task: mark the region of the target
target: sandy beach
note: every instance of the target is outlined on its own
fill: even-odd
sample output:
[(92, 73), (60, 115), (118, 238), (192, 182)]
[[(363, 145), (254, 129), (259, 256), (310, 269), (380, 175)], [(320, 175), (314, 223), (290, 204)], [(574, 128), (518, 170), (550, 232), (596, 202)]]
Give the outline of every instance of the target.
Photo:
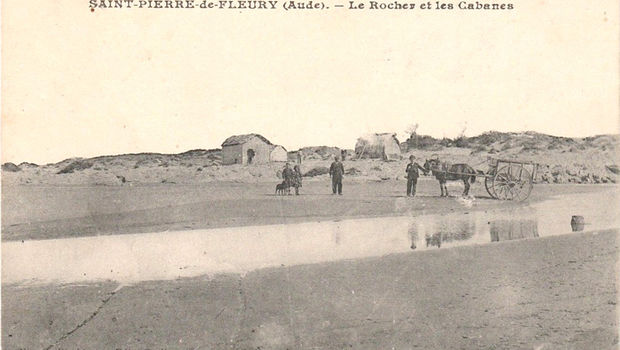
[[(266, 266), (260, 258), (241, 273), (212, 270), (183, 271), (150, 275), (143, 269), (138, 280), (100, 271), (103, 280), (81, 274), (80, 262), (93, 255), (66, 254), (58, 249), (59, 259), (74, 255), (75, 260), (68, 260), (63, 280), (2, 283), (2, 344), (6, 349), (81, 349), (100, 348), (129, 349), (392, 349), (614, 349), (618, 347), (617, 280), (618, 272), (618, 229), (598, 229), (615, 225), (614, 220), (579, 233), (555, 235), (555, 224), (544, 225), (551, 216), (541, 216), (535, 233), (491, 243), (488, 229), (476, 227), (494, 211), (511, 213), (517, 220), (530, 220), (530, 209), (548, 203), (549, 198), (577, 198), (581, 195), (617, 194), (616, 186), (560, 185), (537, 185), (527, 203), (503, 202), (484, 197), (480, 184), (474, 188), (474, 201), (436, 197), (436, 182), (422, 179), (416, 199), (403, 197), (399, 182), (349, 182), (342, 197), (330, 195), (321, 181), (306, 182), (303, 196), (277, 197), (270, 193), (271, 184), (165, 185), (142, 187), (105, 188), (98, 192), (96, 187), (53, 187), (27, 186), (3, 189), (3, 201), (12, 210), (3, 210), (3, 240), (6, 246), (34, 244), (73, 242), (74, 238), (127, 242), (150, 236), (139, 233), (181, 230), (173, 234), (183, 240), (194, 232), (240, 232), (229, 247), (213, 251), (224, 260), (237, 261), (235, 250), (261, 249), (252, 239), (278, 244), (284, 249), (281, 253), (271, 252)], [(423, 246), (424, 232), (413, 241), (408, 223), (400, 233), (399, 215), (415, 222), (428, 218), (473, 217), (463, 227), (476, 231), (460, 245)], [(368, 227), (368, 234), (341, 232), (324, 237), (316, 231), (271, 233), (268, 227), (312, 227), (313, 223), (380, 221), (392, 217), (389, 231)], [(156, 254), (147, 261), (154, 269), (178, 263), (163, 247), (160, 264)], [(15, 260), (3, 249), (3, 279)], [(251, 238), (244, 226), (273, 236)], [(125, 257), (118, 255), (113, 269), (123, 270)], [(62, 210), (45, 210), (58, 202), (78, 204), (61, 206)], [(566, 212), (561, 210), (554, 213), (564, 224)], [(43, 274), (46, 269), (28, 268), (31, 274)], [(424, 222), (430, 233), (441, 227)], [(36, 268), (37, 257), (28, 258)], [(41, 197), (40, 190), (52, 194)], [(418, 249), (408, 247), (417, 241)], [(152, 237), (167, 237), (165, 232)], [(176, 247), (171, 239), (168, 249)]]
[(327, 263), (263, 269), (242, 275), (230, 274), (199, 278), (145, 282), (127, 286), (105, 283), (34, 286), (3, 286), (2, 343), (6, 349), (90, 349), (94, 348), (129, 349), (422, 349), (616, 349), (618, 345), (617, 320), (618, 230), (595, 233), (583, 233), (544, 238), (501, 242), (492, 244), (396, 254), (381, 257)]
[(520, 207), (562, 194), (604, 191), (615, 188), (615, 185), (536, 185), (529, 200), (525, 203), (493, 200), (479, 181), (472, 186), (471, 194), (476, 198), (475, 206), (469, 208), (456, 198), (463, 190), (462, 184), (450, 183), (449, 188), (452, 198), (441, 198), (438, 182), (430, 177), (424, 177), (419, 180), (417, 196), (413, 199), (405, 196), (406, 184), (405, 180), (371, 181), (345, 180), (343, 197), (332, 196), (328, 178), (321, 181), (304, 181), (300, 196), (278, 196), (274, 194), (275, 181), (264, 183), (241, 183), (221, 182), (190, 185), (164, 184), (133, 186), (56, 186), (50, 185), (6, 186), (2, 187), (2, 240), (43, 239), (113, 234), (157, 232), (208, 228), (307, 222), (336, 219), (398, 215), (419, 215), (429, 213), (445, 213), (503, 208), (507, 209)]

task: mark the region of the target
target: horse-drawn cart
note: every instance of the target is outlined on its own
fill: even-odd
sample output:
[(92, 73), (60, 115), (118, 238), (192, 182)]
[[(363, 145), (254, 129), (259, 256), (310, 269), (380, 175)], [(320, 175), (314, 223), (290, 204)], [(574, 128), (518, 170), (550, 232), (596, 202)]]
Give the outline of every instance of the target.
[(532, 190), (538, 167), (537, 163), (515, 160), (489, 158), (489, 169), (485, 175), (485, 187), (488, 193), (494, 198), (502, 200), (513, 200), (522, 201), (528, 198)]
[(511, 200), (522, 201), (528, 198), (532, 190), (538, 167), (538, 163), (511, 159), (497, 159), (489, 157), (488, 162), (489, 169), (485, 172), (480, 170), (476, 170), (467, 164), (449, 164), (441, 161), (437, 157), (426, 160), (424, 167), (427, 171), (431, 171), (434, 176), (439, 180), (443, 197), (448, 195), (447, 187), (445, 185), (446, 181), (463, 181), (465, 188), (463, 195), (468, 195), (470, 186), (470, 182), (474, 183), (476, 177), (484, 177), (486, 190), (492, 198), (503, 200)]

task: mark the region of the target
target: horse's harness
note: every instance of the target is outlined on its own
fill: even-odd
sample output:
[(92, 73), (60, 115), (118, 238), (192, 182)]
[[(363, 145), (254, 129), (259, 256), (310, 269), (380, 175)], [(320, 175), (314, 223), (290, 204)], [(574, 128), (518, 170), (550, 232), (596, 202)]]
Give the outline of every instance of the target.
[(447, 162), (441, 162), (438, 158), (434, 158), (429, 160), (431, 166), (429, 171), (433, 171), (439, 173), (443, 173), (444, 175), (448, 173), (448, 169), (450, 168), (450, 164)]

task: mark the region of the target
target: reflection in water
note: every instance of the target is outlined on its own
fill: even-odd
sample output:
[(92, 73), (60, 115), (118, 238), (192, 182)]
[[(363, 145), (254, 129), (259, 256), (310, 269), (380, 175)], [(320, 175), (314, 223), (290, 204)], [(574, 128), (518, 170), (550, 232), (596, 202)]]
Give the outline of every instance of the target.
[(439, 248), (441, 247), (442, 235), (441, 233), (436, 233), (434, 234), (427, 234), (425, 237), (426, 243), (426, 247), (433, 246), (435, 246)]
[[(426, 247), (436, 247), (440, 248), (443, 244), (452, 243), (456, 244), (460, 242), (477, 243), (489, 242), (484, 237), (491, 237), (491, 242), (519, 239), (539, 237), (537, 219), (527, 219), (523, 220), (507, 219), (494, 220), (486, 222), (480, 222), (480, 220), (476, 220), (476, 216), (472, 215), (469, 220), (461, 219), (454, 220), (449, 217), (443, 217), (430, 231), (425, 233), (424, 238)], [(413, 224), (409, 227), (409, 232), (412, 243), (412, 249), (415, 249), (416, 242), (418, 241), (418, 232), (417, 225)]]
[(453, 220), (445, 219), (438, 223), (435, 233), (426, 233), (425, 237), (426, 245), (427, 247), (432, 246), (441, 247), (442, 242), (462, 241), (470, 239), (475, 233), (479, 232), (482, 228), (478, 229), (475, 220), (475, 216), (470, 216), (468, 220), (461, 219)]
[[(411, 244), (411, 249), (416, 249), (421, 242), (426, 247), (435, 247), (440, 248), (443, 244), (452, 246), (465, 244), (488, 243), (491, 236), (491, 242), (527, 238), (538, 237), (538, 223), (533, 211), (529, 207), (509, 213), (486, 213), (474, 212), (470, 214), (432, 215), (413, 217), (408, 227), (408, 233)], [(517, 216), (521, 219), (512, 219), (513, 215)]]
[(413, 222), (409, 225), (408, 229), (408, 233), (411, 243), (410, 249), (416, 249), (417, 247), (416, 243), (418, 240), (418, 236), (417, 225)]
[(531, 219), (529, 220), (494, 220), (490, 222), (490, 233), (491, 241), (494, 242), (509, 240), (539, 237), (537, 220)]
[(336, 245), (339, 245), (341, 241), (341, 236), (340, 231), (334, 231), (332, 234), (332, 236), (333, 240)]
[(48, 282), (74, 282), (110, 279), (124, 283), (130, 283), (147, 280), (161, 280), (230, 272), (241, 273), (267, 267), (316, 263), (346, 259), (354, 259), (420, 250), (478, 244), (516, 239), (571, 233), (571, 216), (587, 217), (589, 231), (620, 227), (620, 218), (617, 214), (618, 207), (608, 203), (618, 203), (618, 190), (610, 192), (592, 193), (566, 196), (520, 208), (430, 215), (390, 217), (248, 227), (242, 227), (157, 233), (120, 235), (19, 242), (2, 242), (2, 283), (17, 283), (25, 281)]

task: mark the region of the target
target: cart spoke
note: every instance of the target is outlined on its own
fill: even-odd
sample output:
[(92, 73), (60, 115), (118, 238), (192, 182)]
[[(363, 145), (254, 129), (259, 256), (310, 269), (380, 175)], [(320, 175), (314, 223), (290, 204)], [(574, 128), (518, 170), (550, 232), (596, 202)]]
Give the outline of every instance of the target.
[(488, 172), (493, 174), (493, 177), (490, 177), (485, 180), (485, 185), (490, 195), (495, 198), (505, 200), (516, 200), (521, 201), (528, 198), (533, 187), (533, 173), (528, 170), (527, 166), (530, 166), (535, 173), (537, 163), (524, 162), (509, 160), (500, 160), (495, 161), (492, 166), (493, 168)]

